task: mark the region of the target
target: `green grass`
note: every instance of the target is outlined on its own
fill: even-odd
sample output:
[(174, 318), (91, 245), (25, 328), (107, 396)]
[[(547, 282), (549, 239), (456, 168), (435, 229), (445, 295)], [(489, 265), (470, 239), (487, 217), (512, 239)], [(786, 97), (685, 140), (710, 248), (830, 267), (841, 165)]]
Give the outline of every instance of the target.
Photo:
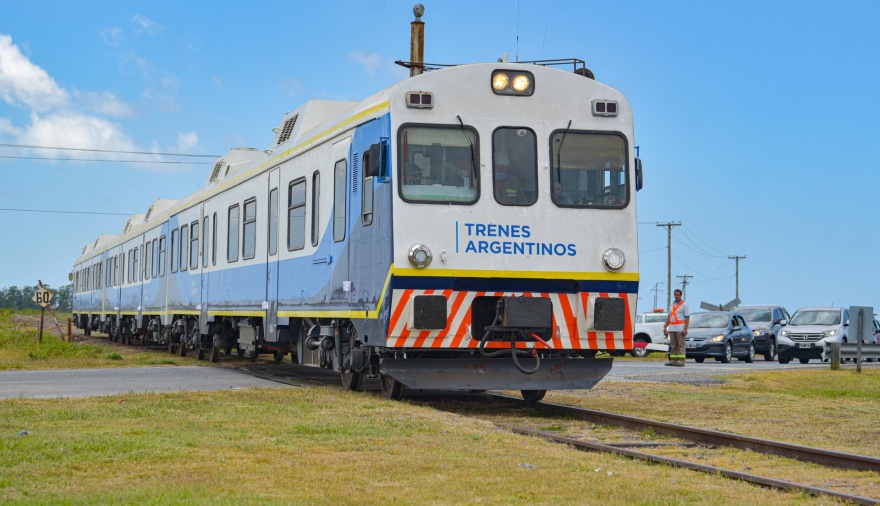
[(788, 504), (801, 501), (793, 494), (778, 494), (730, 480), (594, 453), (584, 453), (537, 439), (513, 435), (486, 422), (371, 396), (324, 388), (278, 388), (217, 392), (158, 394), (67, 399), (16, 399), (0, 402), (0, 503), (129, 504), (145, 502), (151, 504), (296, 504), (457, 504), (461, 503), (516, 504)]

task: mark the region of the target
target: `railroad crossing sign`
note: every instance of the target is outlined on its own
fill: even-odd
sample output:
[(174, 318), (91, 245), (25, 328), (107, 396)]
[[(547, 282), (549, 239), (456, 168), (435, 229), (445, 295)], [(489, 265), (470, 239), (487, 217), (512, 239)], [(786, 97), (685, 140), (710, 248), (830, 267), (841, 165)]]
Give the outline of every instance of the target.
[(44, 308), (49, 304), (53, 294), (43, 286), (40, 286), (36, 291), (32, 299), (34, 302)]

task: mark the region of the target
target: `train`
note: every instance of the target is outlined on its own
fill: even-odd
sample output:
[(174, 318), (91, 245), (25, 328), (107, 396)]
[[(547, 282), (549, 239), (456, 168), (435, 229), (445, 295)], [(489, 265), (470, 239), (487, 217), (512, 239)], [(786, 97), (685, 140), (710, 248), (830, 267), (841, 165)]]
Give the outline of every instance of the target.
[(644, 178), (634, 141), (633, 114), (622, 93), (596, 80), (581, 58), (531, 61), (438, 65), (424, 63), (422, 10), (416, 5), (411, 60), (396, 62), (410, 69), (410, 77), (360, 101), (310, 100), (282, 116), (268, 149), (233, 148), (215, 161), (202, 188), (179, 200), (157, 199), (144, 213), (130, 216), (121, 234), (102, 235), (86, 244), (73, 266), (73, 321), (84, 333), (104, 332), (113, 340), (167, 346), (168, 351), (217, 362), (222, 354), (272, 358), (337, 371), (345, 389), (360, 390), (364, 378), (378, 378), (383, 396), (398, 400), (406, 389), (519, 390), (526, 401), (536, 402), (552, 389), (590, 389), (609, 372), (612, 360), (596, 353), (632, 351), (638, 286), (636, 193)]

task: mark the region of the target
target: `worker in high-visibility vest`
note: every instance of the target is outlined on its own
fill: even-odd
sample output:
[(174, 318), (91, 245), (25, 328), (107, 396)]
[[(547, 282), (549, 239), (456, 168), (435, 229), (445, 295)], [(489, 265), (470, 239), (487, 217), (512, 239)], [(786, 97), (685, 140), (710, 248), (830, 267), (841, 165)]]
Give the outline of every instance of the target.
[(674, 301), (670, 310), (666, 321), (664, 325), (664, 335), (667, 335), (669, 339), (669, 361), (664, 365), (668, 366), (684, 367), (686, 356), (685, 340), (689, 323), (690, 311), (686, 302), (682, 300), (682, 291), (677, 289), (674, 292)]

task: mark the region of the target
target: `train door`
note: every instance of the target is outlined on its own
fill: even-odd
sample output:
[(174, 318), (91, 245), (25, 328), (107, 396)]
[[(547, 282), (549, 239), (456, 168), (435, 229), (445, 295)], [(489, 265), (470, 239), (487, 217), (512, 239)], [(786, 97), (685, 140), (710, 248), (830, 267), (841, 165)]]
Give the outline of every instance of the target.
[(349, 242), (350, 208), (350, 200), (351, 192), (348, 185), (351, 163), (348, 158), (351, 141), (351, 136), (333, 144), (333, 169), (332, 176), (333, 206), (330, 241), (332, 263), (336, 266), (331, 265), (331, 299), (334, 305), (348, 305), (352, 299), (352, 285), (349, 270), (349, 259), (346, 249)]
[(269, 172), (268, 186), (267, 236), (267, 255), (266, 266), (267, 288), (265, 301), (267, 301), (266, 329), (268, 340), (276, 340), (277, 317), (279, 284), (279, 249), (278, 245), (279, 227), (279, 198), (280, 170), (276, 168)]

